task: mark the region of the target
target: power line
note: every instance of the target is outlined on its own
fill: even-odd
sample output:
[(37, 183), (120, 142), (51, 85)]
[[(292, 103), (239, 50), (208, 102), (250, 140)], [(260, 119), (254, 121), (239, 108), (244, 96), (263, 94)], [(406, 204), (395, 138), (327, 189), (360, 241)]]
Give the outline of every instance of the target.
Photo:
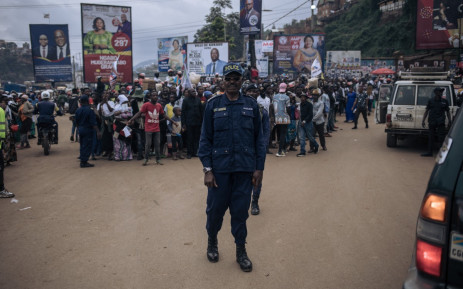
[(305, 4), (311, 1), (312, 0), (308, 0), (304, 2), (303, 3), (292, 10), (283, 16), (279, 18), (275, 21), (266, 26), (264, 29), (267, 28), (280, 20), (284, 18), (296, 10), (301, 7)]

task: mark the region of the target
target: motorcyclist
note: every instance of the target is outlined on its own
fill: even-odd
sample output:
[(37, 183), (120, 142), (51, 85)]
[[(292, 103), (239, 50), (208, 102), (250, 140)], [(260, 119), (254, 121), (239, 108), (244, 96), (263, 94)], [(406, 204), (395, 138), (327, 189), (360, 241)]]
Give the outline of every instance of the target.
[(41, 95), (41, 100), (36, 106), (35, 110), (36, 114), (39, 114), (37, 124), (39, 128), (39, 132), (38, 145), (41, 145), (42, 135), (42, 128), (50, 126), (55, 130), (55, 137), (53, 141), (54, 144), (58, 144), (58, 124), (55, 120), (54, 115), (55, 111), (60, 116), (60, 111), (56, 104), (50, 100), (50, 92), (44, 91)]

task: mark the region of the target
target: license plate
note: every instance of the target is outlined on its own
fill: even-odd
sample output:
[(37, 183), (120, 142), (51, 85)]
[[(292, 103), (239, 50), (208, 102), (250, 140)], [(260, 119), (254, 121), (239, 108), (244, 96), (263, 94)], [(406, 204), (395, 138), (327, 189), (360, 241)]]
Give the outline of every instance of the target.
[(463, 261), (463, 235), (453, 232), (452, 235), (451, 239), (450, 252), (450, 258), (461, 261)]
[(396, 118), (397, 121), (399, 121), (412, 122), (413, 120), (414, 119), (410, 116), (401, 116), (397, 115)]

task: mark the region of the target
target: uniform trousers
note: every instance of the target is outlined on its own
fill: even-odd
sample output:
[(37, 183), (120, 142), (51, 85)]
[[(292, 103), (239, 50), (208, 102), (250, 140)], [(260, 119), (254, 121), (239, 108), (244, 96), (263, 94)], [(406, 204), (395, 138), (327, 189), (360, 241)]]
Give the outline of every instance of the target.
[(246, 242), (247, 232), (246, 221), (249, 215), (248, 212), (250, 206), (252, 187), (252, 177), (253, 173), (249, 172), (235, 172), (231, 173), (214, 173), (215, 179), (218, 187), (208, 188), (207, 205), (206, 211), (207, 219), (206, 229), (210, 237), (216, 237), (222, 226), (223, 221), (223, 217), (227, 209), (230, 209), (231, 221), (231, 231), (237, 245), (244, 245)]
[(94, 136), (93, 131), (93, 129), (81, 129), (83, 128), (79, 129), (80, 147), (80, 159), (82, 163), (87, 162), (92, 152), (93, 136)]
[(428, 152), (431, 153), (433, 152), (433, 148), (436, 136), (438, 137), (438, 143), (440, 143), (443, 141), (445, 134), (445, 124), (429, 124), (428, 146)]
[(357, 126), (360, 113), (362, 114), (364, 120), (366, 125), (368, 125), (367, 112), (367, 110), (365, 109), (361, 109), (357, 108), (357, 109), (354, 116), (354, 123), (355, 127)]

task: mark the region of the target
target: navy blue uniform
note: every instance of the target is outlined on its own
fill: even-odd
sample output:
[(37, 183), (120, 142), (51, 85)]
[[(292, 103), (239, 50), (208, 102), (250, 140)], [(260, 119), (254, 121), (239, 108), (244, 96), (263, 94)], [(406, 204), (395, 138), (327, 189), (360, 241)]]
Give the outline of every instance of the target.
[(218, 187), (208, 188), (207, 207), (207, 221), (206, 228), (210, 237), (216, 237), (218, 232), (221, 228), (225, 212), (230, 207), (232, 233), (236, 244), (245, 245), (247, 235), (246, 222), (251, 199), (252, 185), (252, 175), (255, 170), (263, 170), (266, 156), (266, 141), (263, 134), (261, 117), (258, 105), (255, 99), (242, 95), (235, 101), (230, 101), (225, 94), (211, 98), (207, 103), (204, 114), (198, 155), (204, 167), (211, 167)]
[[(263, 132), (264, 140), (268, 140), (270, 136), (270, 123), (269, 114), (264, 108), (260, 107), (261, 116), (262, 122), (262, 128)], [(253, 188), (253, 195), (257, 197), (257, 199), (260, 195), (262, 187), (262, 183), (258, 185), (257, 188)], [(267, 152), (268, 143), (267, 141), (266, 144), (266, 150)]]
[(94, 133), (94, 126), (97, 126), (96, 117), (94, 112), (89, 105), (83, 105), (76, 110), (75, 117), (76, 123), (78, 127), (80, 140), (80, 159), (83, 163), (87, 162), (89, 158), (92, 151), (92, 145)]

